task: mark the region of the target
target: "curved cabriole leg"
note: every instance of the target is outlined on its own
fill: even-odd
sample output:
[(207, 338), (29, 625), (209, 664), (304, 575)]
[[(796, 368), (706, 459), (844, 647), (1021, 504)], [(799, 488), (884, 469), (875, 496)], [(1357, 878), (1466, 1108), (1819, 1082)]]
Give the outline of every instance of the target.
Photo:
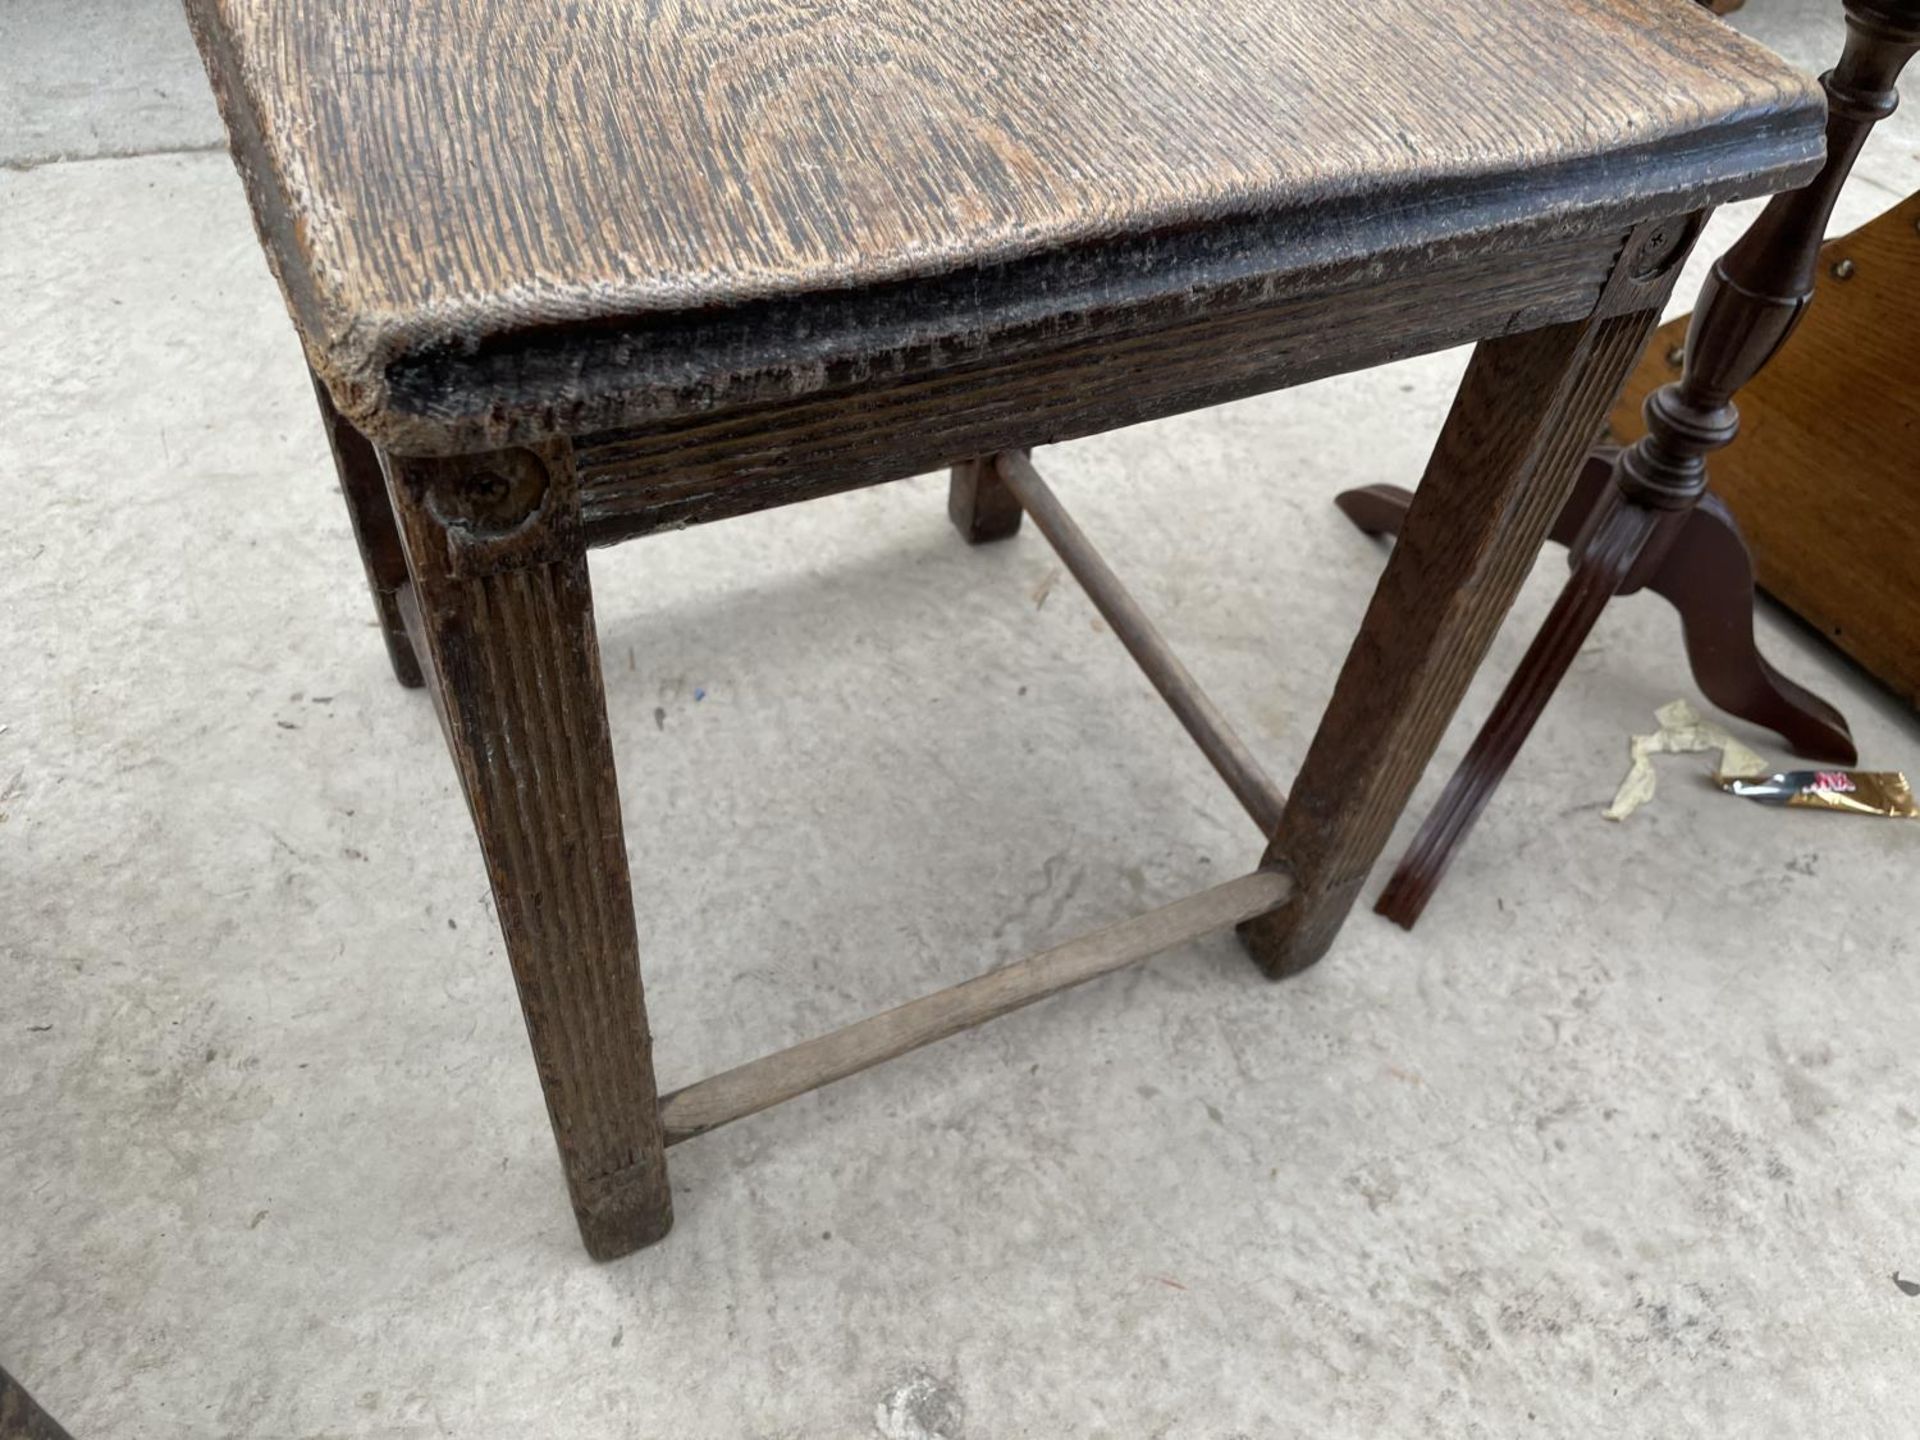
[[(1589, 510), (1604, 528), (1625, 508), (1661, 517), (1648, 525), (1637, 567), (1631, 560), (1620, 576), (1619, 592), (1650, 585), (1679, 608), (1696, 677), (1707, 697), (1731, 712), (1780, 731), (1796, 748), (1853, 758), (1851, 738), (1837, 711), (1772, 670), (1752, 645), (1750, 563), (1729, 516), (1695, 522), (1707, 485), (1707, 457), (1732, 441), (1739, 428), (1733, 398), (1786, 342), (1810, 302), (1825, 224), (1868, 132), (1897, 104), (1894, 82), (1920, 45), (1920, 0), (1845, 0), (1848, 38), (1839, 64), (1823, 78), (1829, 101), (1826, 164), (1805, 189), (1777, 195), (1732, 249), (1714, 264), (1689, 327), (1682, 378), (1649, 395), (1644, 410), (1648, 433), (1617, 457), (1610, 493)], [(1576, 607), (1570, 584), (1521, 668), (1378, 904), (1381, 912), (1410, 927), (1572, 657), (1564, 643), (1589, 607), (1596, 615), (1608, 597), (1588, 588)], [(1582, 507), (1576, 499), (1555, 533), (1577, 547), (1576, 581), (1587, 564)]]
[(1686, 516), (1685, 527), (1645, 586), (1669, 601), (1680, 614), (1691, 671), (1704, 694), (1716, 707), (1780, 734), (1796, 752), (1810, 758), (1851, 765), (1858, 757), (1845, 718), (1832, 706), (1776, 671), (1758, 651), (1753, 629), (1754, 576), (1751, 556), (1730, 513), (1716, 497), (1708, 496)]
[(402, 687), (419, 688), (424, 682), (420, 665), (407, 635), (398, 602), (398, 592), (408, 581), (407, 567), (378, 455), (372, 443), (339, 413), (323, 383), (309, 372), (376, 610), (394, 675)]
[[(1610, 497), (1616, 450), (1604, 447), (1590, 453), (1576, 478), (1573, 489), (1553, 522), (1547, 539), (1569, 547), (1591, 523), (1600, 507)], [(1397, 536), (1403, 527), (1414, 493), (1404, 487), (1390, 484), (1375, 484), (1343, 491), (1334, 498), (1337, 506), (1355, 527), (1370, 536)]]
[(672, 1219), (621, 818), (570, 449), (562, 443), (445, 460), (389, 457), (387, 478), (414, 585), (404, 596), (483, 853), (536, 1064), (582, 1238), (594, 1258), (613, 1258), (663, 1238)]
[(1782, 733), (1797, 749), (1853, 757), (1852, 741), (1839, 712), (1774, 672), (1754, 649), (1751, 628), (1752, 564), (1732, 519), (1715, 501), (1704, 505), (1708, 457), (1734, 440), (1740, 424), (1733, 400), (1786, 342), (1811, 303), (1822, 241), (1835, 202), (1869, 133), (1898, 103), (1895, 82), (1920, 45), (1920, 0), (1845, 0), (1847, 36), (1840, 61), (1823, 79), (1829, 102), (1826, 163), (1808, 187), (1775, 196), (1745, 234), (1711, 269), (1689, 328), (1681, 380), (1656, 390), (1644, 404), (1647, 433), (1621, 455), (1618, 484), (1627, 503), (1690, 513), (1642, 579), (1680, 609), (1696, 678), (1715, 704)]
[(1375, 484), (1342, 491), (1335, 498), (1335, 503), (1345, 516), (1364, 534), (1371, 536), (1397, 536), (1403, 528), (1408, 510), (1413, 500), (1413, 492), (1403, 487), (1389, 484)]

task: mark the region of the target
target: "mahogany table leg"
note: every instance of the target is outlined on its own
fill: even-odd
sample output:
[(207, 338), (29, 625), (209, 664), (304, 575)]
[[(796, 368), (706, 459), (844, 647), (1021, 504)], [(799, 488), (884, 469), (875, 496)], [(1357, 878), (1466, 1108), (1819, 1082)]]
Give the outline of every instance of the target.
[(1448, 866), (1453, 851), (1469, 830), (1505, 774), (1608, 602), (1619, 590), (1660, 521), (1655, 512), (1617, 502), (1607, 511), (1512, 678), (1376, 903), (1376, 912), (1411, 929)]
[(1388, 484), (1375, 484), (1342, 491), (1335, 498), (1335, 503), (1351, 523), (1365, 534), (1372, 536), (1397, 536), (1404, 525), (1407, 512), (1413, 499), (1413, 492), (1404, 487)]
[[(1796, 752), (1817, 759), (1852, 765), (1857, 757), (1845, 719), (1836, 708), (1775, 670), (1759, 651), (1753, 634), (1754, 566), (1737, 524), (1722, 502), (1709, 493), (1685, 519), (1650, 575), (1629, 574), (1616, 593), (1626, 595), (1646, 587), (1669, 601), (1680, 614), (1692, 673), (1701, 691), (1717, 708), (1780, 734)], [(1611, 482), (1617, 449), (1594, 450), (1548, 538), (1571, 547), (1616, 492)], [(1413, 492), (1383, 483), (1342, 492), (1335, 501), (1357, 528), (1370, 535), (1398, 534)], [(1487, 724), (1490, 729), (1502, 719), (1498, 708)]]
[[(1553, 522), (1547, 539), (1570, 547), (1609, 496), (1615, 451), (1600, 448), (1590, 453), (1568, 498)], [(1345, 516), (1364, 534), (1398, 536), (1414, 493), (1398, 485), (1376, 484), (1343, 491), (1334, 500)]]
[(948, 504), (949, 519), (970, 545), (1008, 538), (1020, 530), (1024, 509), (1000, 477), (990, 456), (966, 461), (951, 467)]
[(1858, 758), (1846, 721), (1836, 708), (1776, 671), (1759, 652), (1753, 633), (1753, 560), (1733, 518), (1719, 498), (1710, 495), (1686, 515), (1683, 528), (1645, 586), (1667, 599), (1680, 614), (1690, 666), (1703, 693), (1716, 707), (1779, 733), (1798, 754), (1849, 766)]
[(389, 486), (414, 582), (405, 598), (486, 862), (498, 915), (582, 1239), (595, 1258), (612, 1258), (663, 1238), (673, 1221), (625, 847), (570, 447), (559, 443), (444, 460), (388, 457)]
[[(1704, 694), (1722, 708), (1775, 730), (1800, 752), (1852, 762), (1855, 748), (1840, 712), (1771, 669), (1752, 641), (1752, 563), (1729, 513), (1706, 498), (1706, 456), (1732, 442), (1740, 421), (1732, 399), (1785, 343), (1812, 299), (1814, 270), (1832, 207), (1868, 133), (1896, 105), (1895, 81), (1920, 46), (1920, 0), (1845, 0), (1847, 38), (1840, 62), (1823, 80), (1829, 99), (1827, 164), (1805, 189), (1778, 195), (1709, 275), (1690, 326), (1682, 378), (1647, 397), (1647, 434), (1617, 457), (1610, 480), (1584, 505), (1576, 495), (1554, 533), (1577, 549), (1575, 575), (1377, 905), (1379, 912), (1410, 927), (1528, 733), (1608, 597), (1649, 585), (1680, 611), (1691, 666)], [(1340, 507), (1367, 533), (1392, 533), (1411, 518), (1394, 487), (1375, 486), (1342, 494)], [(1600, 590), (1613, 565), (1583, 538), (1590, 525), (1618, 528), (1622, 511), (1647, 514), (1640, 546), (1619, 570), (1613, 590)], [(1588, 464), (1582, 492), (1597, 474), (1596, 459)]]
[[(1624, 503), (1613, 481), (1615, 450), (1590, 453), (1573, 493), (1558, 515), (1549, 538), (1572, 547), (1589, 528), (1595, 536), (1572, 558), (1573, 572), (1519, 666), (1374, 906), (1377, 913), (1412, 929), (1461, 844), (1510, 767), (1610, 598), (1646, 587), (1665, 597), (1679, 612), (1693, 674), (1703, 694), (1722, 710), (1774, 730), (1804, 755), (1851, 764), (1856, 757), (1844, 718), (1832, 706), (1777, 672), (1758, 651), (1751, 625), (1754, 589), (1751, 559), (1731, 517), (1717, 499), (1708, 495), (1693, 511), (1656, 511)], [(1343, 492), (1336, 501), (1365, 534), (1396, 534), (1405, 522), (1411, 491), (1378, 484)], [(1652, 549), (1660, 550), (1647, 579), (1640, 579), (1638, 561)], [(1677, 532), (1649, 544), (1663, 524)], [(1641, 516), (1637, 540), (1622, 534)]]
[(406, 563), (377, 453), (365, 436), (338, 412), (325, 386), (309, 372), (343, 493), (395, 677), (402, 686), (416, 689), (424, 683), (422, 672), (407, 635), (395, 597), (408, 580)]
[[(1277, 978), (1310, 965), (1324, 953), (1347, 914), (1575, 480), (1579, 462), (1655, 324), (1673, 272), (1631, 294), (1632, 308), (1604, 303), (1596, 317), (1478, 345), (1329, 704), (1292, 791), (1266, 861), (1290, 866), (1299, 888), (1286, 910), (1242, 925), (1242, 938), (1263, 969)], [(1686, 245), (1666, 258), (1675, 267)]]

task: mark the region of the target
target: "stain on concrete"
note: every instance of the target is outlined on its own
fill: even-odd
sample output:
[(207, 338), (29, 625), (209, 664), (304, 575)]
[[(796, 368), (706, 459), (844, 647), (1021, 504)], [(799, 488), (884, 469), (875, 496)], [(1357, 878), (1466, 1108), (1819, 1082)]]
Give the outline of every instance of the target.
[(1398, 1178), (1383, 1166), (1369, 1163), (1356, 1169), (1344, 1176), (1343, 1184), (1364, 1199), (1370, 1212), (1376, 1213), (1399, 1196), (1400, 1186)]
[(964, 1405), (958, 1393), (950, 1383), (925, 1371), (915, 1371), (902, 1376), (889, 1386), (875, 1407), (874, 1418), (875, 1432), (886, 1440), (962, 1440), (964, 1433)]
[(1084, 872), (1075, 867), (1066, 876), (1064, 887), (1060, 884), (1063, 872), (1068, 872), (1071, 851), (1062, 850), (1050, 856), (1043, 864), (1039, 884), (1023, 897), (1015, 913), (1003, 920), (994, 932), (996, 940), (1002, 938), (1010, 931), (1032, 919), (1043, 901), (1048, 901), (1045, 915), (1036, 928), (1043, 933), (1048, 933), (1058, 924), (1080, 885)]
[(1830, 1065), (1834, 1056), (1831, 1047), (1824, 1044), (1813, 1047), (1796, 1057), (1787, 1053), (1777, 1035), (1768, 1034), (1767, 1049), (1775, 1064), (1783, 1096), (1794, 1124), (1806, 1128), (1813, 1128), (1825, 1114), (1837, 1106), (1838, 1101), (1830, 1090), (1812, 1078), (1808, 1071)]

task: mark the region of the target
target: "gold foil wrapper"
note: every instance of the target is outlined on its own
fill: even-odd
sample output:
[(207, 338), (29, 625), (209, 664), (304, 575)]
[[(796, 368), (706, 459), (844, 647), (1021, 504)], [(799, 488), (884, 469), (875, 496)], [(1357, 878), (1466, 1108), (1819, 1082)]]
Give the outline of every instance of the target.
[(1771, 805), (1822, 809), (1892, 818), (1920, 818), (1920, 811), (1906, 776), (1898, 772), (1867, 772), (1827, 770), (1786, 772), (1758, 778), (1715, 777), (1721, 788), (1732, 794)]

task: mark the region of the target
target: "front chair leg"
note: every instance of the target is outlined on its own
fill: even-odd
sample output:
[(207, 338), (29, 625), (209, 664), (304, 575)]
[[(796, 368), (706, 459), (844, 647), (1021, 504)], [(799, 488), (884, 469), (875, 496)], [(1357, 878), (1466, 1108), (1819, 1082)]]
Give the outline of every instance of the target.
[(610, 1259), (661, 1239), (672, 1225), (671, 1204), (638, 958), (634, 914), (570, 449), (563, 443), (448, 459), (387, 457), (387, 477), (413, 583), (402, 596), (481, 844), (544, 1095), (582, 1238), (594, 1258)]
[(1241, 926), (1242, 940), (1271, 976), (1293, 974), (1322, 956), (1346, 917), (1570, 490), (1586, 452), (1654, 324), (1692, 228), (1643, 226), (1594, 317), (1478, 345), (1291, 794), (1265, 862), (1291, 868), (1298, 887), (1293, 905)]

